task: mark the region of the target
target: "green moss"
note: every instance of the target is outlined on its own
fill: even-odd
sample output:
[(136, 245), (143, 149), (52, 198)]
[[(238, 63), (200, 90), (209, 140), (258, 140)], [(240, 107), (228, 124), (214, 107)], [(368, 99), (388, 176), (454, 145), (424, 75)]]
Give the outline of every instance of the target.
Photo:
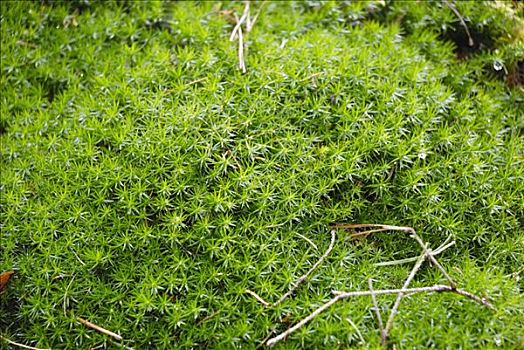
[[(2, 3), (1, 8), (1, 226), (0, 271), (16, 269), (16, 276), (0, 299), (0, 335), (27, 344), (58, 349), (84, 348), (107, 341), (107, 337), (77, 323), (77, 315), (123, 335), (126, 345), (135, 348), (253, 348), (271, 332), (287, 329), (280, 315), (290, 314), (286, 321), (293, 324), (330, 296), (331, 289), (366, 289), (369, 276), (377, 278), (375, 289), (400, 286), (410, 266), (378, 268), (371, 263), (416, 255), (418, 247), (402, 236), (387, 235), (355, 245), (340, 234), (335, 249), (319, 271), (291, 299), (274, 310), (267, 310), (243, 292), (248, 288), (271, 300), (276, 299), (296, 278), (309, 269), (329, 243), (328, 224), (335, 222), (383, 223), (413, 226), (435, 247), (450, 235), (458, 242), (440, 258), (450, 274), (469, 290), (490, 296), (499, 311), (493, 312), (451, 295), (418, 295), (404, 301), (390, 342), (402, 348), (517, 348), (522, 345), (524, 232), (523, 92), (485, 74), (485, 63), (498, 54), (493, 49), (461, 62), (454, 55), (454, 46), (425, 24), (407, 33), (405, 24), (380, 18), (389, 14), (373, 3), (268, 3), (248, 38), (247, 75), (238, 70), (236, 43), (228, 42), (232, 28), (214, 3), (117, 2), (113, 3)], [(368, 299), (358, 299), (342, 303), (291, 336), (280, 348), (378, 348), (379, 338)], [(422, 286), (442, 281), (441, 277), (425, 268), (415, 283)], [(445, 7), (435, 5), (431, 18), (457, 20)], [(411, 19), (421, 14), (417, 5), (401, 4)], [(346, 321), (348, 316), (356, 323), (366, 344)], [(475, 8), (456, 4), (465, 17)], [(500, 45), (500, 49), (516, 57), (516, 49)], [(224, 3), (220, 9), (241, 8), (241, 4)], [(318, 244), (318, 252), (300, 234)], [(389, 298), (380, 301), (386, 311)]]

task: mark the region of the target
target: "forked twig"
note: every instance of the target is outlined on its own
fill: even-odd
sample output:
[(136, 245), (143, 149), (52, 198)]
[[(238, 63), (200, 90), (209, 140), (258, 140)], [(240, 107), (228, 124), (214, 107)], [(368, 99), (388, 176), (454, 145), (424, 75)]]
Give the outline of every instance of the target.
[(109, 336), (119, 341), (123, 340), (123, 338), (119, 335), (113, 332), (103, 328), (84, 319), (80, 317), (77, 317), (77, 320), (84, 325), (89, 328), (91, 328), (99, 332)]
[[(331, 299), (312, 312), (312, 313), (290, 328), (277, 336), (270, 339), (266, 342), (266, 346), (272, 346), (284, 339), (297, 330), (309, 322), (322, 312), (326, 310), (338, 301), (344, 299), (356, 296), (368, 296), (372, 294), (372, 291), (359, 291), (349, 292), (333, 291), (335, 297)], [(468, 298), (491, 309), (494, 309), (493, 305), (486, 300), (466, 291), (460, 289), (456, 289), (445, 285), (436, 285), (429, 287), (425, 287), (402, 289), (374, 290), (373, 292), (376, 295), (397, 294), (401, 292), (407, 295), (419, 293), (438, 292), (449, 292), (458, 294)]]
[[(450, 286), (446, 285), (435, 285), (433, 286), (425, 287), (421, 287), (411, 288), (404, 290), (404, 295), (409, 295), (418, 293), (431, 292), (452, 292), (461, 295), (487, 307), (492, 310), (495, 310), (494, 306), (485, 298), (482, 298), (461, 289), (454, 289)], [(356, 296), (364, 296), (371, 295), (371, 291), (361, 291), (347, 292), (335, 290), (331, 292), (333, 295), (338, 296), (342, 295), (345, 298)], [(373, 291), (375, 295), (382, 295), (397, 294), (403, 289), (386, 289), (384, 290), (375, 290)]]
[(260, 14), (262, 9), (265, 4), (265, 0), (261, 5), (252, 21), (250, 15), (250, 1), (244, 1), (244, 11), (239, 19), (237, 15), (234, 11), (233, 14), (236, 23), (231, 33), (229, 40), (233, 41), (238, 37), (238, 51), (239, 67), (244, 74), (247, 71), (245, 61), (245, 51), (247, 51), (247, 44), (244, 43), (244, 36), (242, 28), (242, 24), (246, 23), (245, 24), (245, 31), (246, 35), (251, 31), (254, 25)]
[[(412, 258), (408, 258), (391, 261), (382, 262), (373, 264), (373, 265), (377, 267), (390, 266), (413, 262), (417, 261), (418, 257), (410, 257)], [(432, 251), (432, 255), (435, 256), (442, 253), (443, 252), (452, 246), (456, 243), (455, 241), (451, 241), (451, 242), (443, 244), (436, 249)]]
[(9, 344), (12, 345), (22, 348), (26, 349), (35, 350), (50, 350), (52, 349), (46, 348), (39, 348), (30, 346), (15, 342), (1, 335), (0, 334), (0, 338)]
[(432, 253), (431, 249), (428, 249), (423, 241), (413, 228), (400, 226), (377, 224), (336, 224), (332, 227), (339, 228), (347, 229), (366, 228), (372, 228), (372, 230), (365, 231), (354, 233), (350, 236), (353, 237), (366, 236), (371, 233), (389, 231), (399, 231), (409, 233), (417, 242), (421, 247), (426, 256), (431, 262), (431, 263), (441, 271), (444, 276), (448, 281), (452, 287), (456, 287), (456, 284), (443, 267), (436, 259)]
[(391, 311), (390, 315), (388, 319), (383, 333), (382, 332), (382, 337), (381, 341), (383, 345), (385, 344), (389, 333), (392, 327), (394, 318), (397, 312), (406, 289), (408, 288), (411, 282), (422, 265), (426, 258), (426, 252), (423, 252), (418, 259), (412, 270), (406, 280), (402, 288), (402, 291), (398, 293), (397, 297)]
[(253, 18), (252, 20), (248, 20), (246, 28), (247, 32), (250, 32), (252, 29), (262, 10), (266, 3), (266, 1), (264, 0), (261, 4), (257, 12)]
[(274, 307), (278, 305), (291, 296), (296, 289), (304, 282), (309, 275), (311, 275), (326, 258), (332, 250), (334, 246), (336, 238), (336, 231), (331, 230), (331, 239), (330, 244), (327, 249), (324, 253), (314, 265), (303, 275), (292, 284), (290, 289), (275, 302), (271, 304), (266, 301), (257, 294), (250, 290), (246, 290), (246, 292), (254, 297), (266, 307)]
[(374, 292), (373, 287), (372, 279), (370, 278), (368, 281), (369, 289), (376, 315), (380, 333), (381, 337), (381, 339), (385, 337), (384, 334), (384, 327), (377, 300)]
[[(369, 291), (342, 292), (338, 291), (333, 291), (334, 297), (316, 309), (312, 313), (284, 332), (264, 342), (267, 346), (271, 346), (286, 338), (292, 333), (309, 322), (314, 318), (340, 300), (355, 296), (365, 296), (370, 295), (372, 299), (381, 332), (381, 339), (382, 343), (386, 342), (388, 334), (392, 327), (394, 318), (399, 308), (402, 298), (405, 296), (417, 293), (444, 292), (451, 292), (468, 298), (491, 309), (495, 308), (486, 298), (482, 298), (471, 293), (457, 288), (454, 282), (434, 256), (441, 253), (456, 243), (453, 241), (448, 243), (449, 238), (440, 246), (434, 251), (429, 248), (427, 244), (418, 236), (413, 228), (399, 226), (376, 224), (336, 224), (331, 227), (351, 230), (356, 229), (369, 229), (369, 230), (352, 234), (351, 237), (366, 235), (377, 232), (392, 231), (401, 231), (410, 234), (422, 248), (422, 253), (416, 260), (415, 264), (401, 289), (373, 290), (372, 281), (369, 279)], [(430, 287), (408, 288), (414, 277), (426, 259), (428, 260), (444, 274), (450, 285), (435, 285)], [(383, 325), (375, 295), (384, 295), (386, 294), (398, 294), (385, 327)], [(272, 305), (276, 305), (286, 299), (324, 259), (332, 248), (334, 241), (334, 231), (332, 231), (332, 241), (327, 251), (308, 273), (301, 277), (281, 299)], [(270, 305), (256, 294), (251, 291), (246, 291), (266, 306)], [(413, 260), (411, 258), (383, 264), (393, 264), (402, 263)]]
[(236, 36), (237, 36), (239, 29), (241, 29), (241, 25), (242, 25), (249, 15), (249, 1), (245, 1), (245, 7), (242, 15), (239, 20), (235, 12), (234, 14), (236, 22), (236, 24), (230, 36), (230, 41), (234, 41)]
[(238, 48), (239, 68), (241, 69), (242, 73), (246, 73), (246, 69), (244, 55), (244, 45), (242, 28), (240, 27), (238, 30), (238, 39), (239, 43)]
[(454, 281), (445, 270), (442, 265), (438, 262), (432, 253), (430, 249), (428, 249), (426, 245), (422, 239), (416, 233), (414, 229), (412, 229), (412, 231), (411, 235), (419, 244), (426, 255), (426, 256), (433, 265), (438, 268), (454, 289), (456, 287), (456, 283)]

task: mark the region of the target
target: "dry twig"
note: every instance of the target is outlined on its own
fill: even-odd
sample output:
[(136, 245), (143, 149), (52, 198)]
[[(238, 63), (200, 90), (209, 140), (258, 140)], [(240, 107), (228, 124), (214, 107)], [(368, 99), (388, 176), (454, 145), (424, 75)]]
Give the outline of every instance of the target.
[[(417, 261), (418, 257), (410, 257), (412, 258), (408, 258), (391, 261), (376, 263), (375, 262), (374, 266), (379, 267), (390, 266), (413, 262)], [(435, 256), (442, 253), (443, 252), (452, 246), (456, 244), (455, 240), (450, 242), (446, 242), (444, 243), (436, 249), (432, 251), (432, 255)]]
[(373, 287), (372, 279), (371, 278), (368, 280), (369, 290), (371, 295), (372, 301), (375, 311), (379, 328), (380, 333), (381, 335), (381, 339), (385, 337), (384, 334), (384, 327), (377, 300), (374, 292)]
[(113, 332), (103, 328), (84, 319), (80, 317), (77, 317), (77, 320), (84, 325), (89, 328), (91, 328), (99, 332), (109, 336), (119, 341), (123, 340), (123, 338), (119, 335)]
[(189, 82), (185, 85), (190, 86), (206, 80), (209, 78), (207, 77), (203, 77)]
[(239, 67), (244, 74), (246, 71), (244, 57), (244, 46), (242, 29), (241, 25), (244, 17), (243, 15), (239, 20), (238, 17), (235, 12), (234, 16), (236, 23), (237, 21), (237, 25), (234, 29), (231, 38), (232, 41), (237, 35), (238, 37), (238, 51)]
[[(376, 224), (336, 224), (331, 227), (346, 229), (370, 229), (362, 232), (353, 233), (350, 237), (366, 236), (372, 233), (388, 231), (401, 231), (410, 234), (411, 237), (415, 239), (422, 249), (421, 255), (417, 258), (414, 266), (401, 289), (373, 290), (372, 281), (369, 279), (369, 290), (349, 292), (333, 291), (334, 297), (316, 309), (312, 313), (284, 332), (264, 342), (268, 346), (274, 345), (287, 337), (298, 329), (306, 324), (338, 301), (349, 297), (370, 295), (376, 312), (380, 330), (382, 343), (386, 342), (388, 334), (392, 327), (394, 318), (399, 308), (401, 300), (405, 296), (417, 293), (446, 292), (451, 292), (468, 298), (491, 309), (495, 308), (486, 298), (482, 298), (471, 293), (457, 288), (454, 282), (434, 256), (441, 253), (456, 243), (453, 241), (448, 243), (449, 238), (435, 251), (431, 250), (425, 242), (418, 236), (413, 228), (399, 226)], [(444, 274), (450, 285), (435, 285), (430, 287), (408, 288), (411, 282), (423, 263), (427, 259)], [(385, 327), (384, 328), (376, 299), (376, 295), (385, 295), (388, 294), (398, 294)], [(332, 231), (332, 240), (330, 246), (326, 252), (312, 268), (293, 285), (289, 292), (282, 297), (277, 302), (272, 304), (274, 306), (286, 299), (324, 259), (332, 248), (334, 241), (334, 231)], [(266, 306), (270, 305), (255, 293), (251, 291), (246, 291)], [(382, 263), (390, 265), (410, 261), (414, 261), (410, 258), (387, 263)]]
[(265, 306), (270, 307), (268, 306), (274, 307), (278, 305), (291, 296), (296, 289), (302, 284), (311, 273), (315, 271), (318, 267), (325, 259), (333, 249), (336, 237), (336, 232), (333, 230), (331, 230), (331, 238), (330, 245), (324, 253), (314, 265), (303, 275), (295, 282), (292, 284), (290, 289), (275, 302), (271, 304), (266, 301), (257, 294), (250, 290), (246, 290), (246, 292), (254, 297)]
[(252, 29), (262, 10), (266, 3), (266, 1), (262, 1), (262, 2), (257, 12), (253, 18), (252, 21), (248, 20), (246, 28), (247, 32), (250, 32)]
[(402, 288), (402, 291), (398, 293), (397, 297), (393, 306), (389, 317), (387, 321), (381, 340), (382, 344), (385, 344), (389, 333), (392, 327), (394, 318), (397, 312), (406, 289), (410, 286), (409, 285), (422, 265), (426, 258), (426, 252), (423, 252), (418, 259), (411, 272), (405, 282)]
[(246, 293), (251, 295), (252, 296), (256, 299), (266, 307), (270, 307), (272, 305), (270, 304), (262, 298), (256, 293), (248, 289), (245, 290)]
[(245, 51), (247, 51), (247, 46), (244, 42), (244, 34), (241, 26), (245, 23), (245, 33), (248, 34), (252, 29), (261, 12), (262, 9), (265, 4), (265, 0), (261, 5), (252, 21), (250, 15), (250, 1), (244, 1), (244, 10), (240, 19), (234, 11), (233, 15), (235, 22), (235, 26), (232, 31), (229, 40), (233, 41), (238, 38), (238, 51), (239, 67), (244, 74), (247, 71), (245, 61)]
[(33, 350), (52, 350), (50, 349), (46, 349), (34, 347), (30, 346), (15, 342), (7, 338), (0, 335), (0, 338), (8, 343), (8, 344), (16, 346), (21, 348)]
[(235, 12), (233, 15), (235, 16), (235, 20), (236, 24), (230, 36), (230, 42), (234, 41), (238, 33), (238, 32), (241, 28), (241, 26), (246, 20), (249, 15), (249, 1), (245, 1), (245, 7), (242, 15), (239, 20)]
[(347, 229), (368, 228), (372, 228), (374, 229), (361, 232), (354, 233), (350, 236), (353, 237), (367, 236), (372, 233), (378, 232), (391, 231), (399, 231), (409, 233), (417, 242), (421, 247), (426, 256), (431, 262), (435, 266), (441, 271), (444, 276), (448, 281), (452, 287), (456, 287), (455, 283), (439, 262), (435, 258), (431, 250), (427, 248), (424, 242), (412, 227), (408, 227), (379, 224), (336, 224), (332, 227), (339, 228)]
[(311, 240), (303, 235), (298, 233), (295, 234), (300, 237), (306, 241), (311, 245), (313, 246), (315, 250), (318, 250), (318, 248), (316, 244)]
[(494, 309), (493, 305), (486, 300), (466, 291), (460, 289), (456, 289), (446, 285), (436, 285), (429, 287), (424, 287), (404, 289), (394, 289), (367, 291), (357, 291), (351, 292), (333, 291), (334, 297), (314, 311), (295, 325), (277, 336), (270, 339), (266, 342), (266, 346), (272, 346), (284, 339), (297, 330), (309, 322), (322, 312), (326, 310), (338, 301), (352, 297), (359, 296), (369, 296), (373, 293), (376, 295), (397, 294), (402, 292), (406, 295), (417, 294), (415, 293), (448, 292), (455, 293), (461, 295), (470, 299), (491, 309)]

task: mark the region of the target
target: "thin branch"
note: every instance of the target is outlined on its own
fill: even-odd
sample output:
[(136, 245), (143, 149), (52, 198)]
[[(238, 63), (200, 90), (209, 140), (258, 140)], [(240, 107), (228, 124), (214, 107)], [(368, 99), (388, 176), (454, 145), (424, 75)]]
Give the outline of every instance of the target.
[(188, 86), (193, 85), (200, 82), (204, 81), (208, 79), (208, 77), (204, 77), (197, 79), (187, 83), (186, 85)]
[(376, 315), (379, 328), (381, 337), (381, 339), (384, 338), (384, 327), (378, 304), (376, 298), (373, 288), (373, 285), (371, 277), (368, 281), (369, 289), (371, 296)]
[(15, 342), (5, 337), (0, 335), (0, 338), (8, 343), (8, 344), (16, 346), (21, 348), (33, 350), (52, 350), (48, 348), (47, 349), (34, 347), (30, 346)]
[[(239, 67), (243, 73), (247, 72), (246, 71), (245, 63), (244, 58), (244, 47), (243, 38), (242, 27), (238, 25), (238, 30), (236, 31), (238, 34), (238, 49)], [(235, 19), (239, 25), (240, 24), (241, 24), (242, 19), (239, 20), (236, 14), (234, 14)]]
[(456, 288), (456, 284), (454, 281), (445, 270), (442, 265), (438, 262), (432, 253), (431, 251), (432, 250), (427, 248), (425, 243), (415, 231), (416, 230), (412, 229), (411, 235), (419, 244), (423, 250), (430, 262), (441, 271), (441, 272), (448, 281), (452, 287)]
[(245, 6), (244, 11), (242, 15), (239, 20), (235, 13), (234, 14), (236, 22), (236, 24), (230, 36), (230, 40), (231, 42), (234, 41), (237, 34), (242, 25), (246, 19), (249, 13), (249, 2), (247, 2), (247, 4)]
[(470, 47), (474, 47), (474, 42), (467, 25), (464, 19), (460, 13), (455, 6), (446, 0), (442, 0), (444, 4), (450, 8), (452, 12), (456, 15), (464, 29), (468, 37), (468, 43)]
[(418, 259), (413, 268), (411, 272), (405, 282), (402, 288), (402, 291), (398, 293), (397, 297), (393, 306), (389, 317), (386, 324), (384, 331), (382, 335), (381, 341), (383, 345), (385, 344), (389, 333), (393, 325), (393, 321), (401, 302), (406, 290), (427, 257), (426, 252), (423, 252)]
[(246, 293), (250, 294), (267, 307), (269, 306), (274, 307), (278, 305), (291, 296), (296, 289), (311, 275), (325, 259), (329, 254), (332, 250), (334, 246), (336, 238), (336, 231), (331, 230), (331, 239), (330, 244), (328, 248), (315, 264), (303, 275), (295, 282), (291, 286), (288, 292), (281, 296), (277, 301), (270, 305), (263, 299), (255, 293), (249, 290), (246, 290)]
[[(376, 263), (373, 266), (380, 267), (398, 265), (417, 261), (418, 257), (410, 257), (412, 258), (408, 258), (391, 261)], [(433, 250), (431, 254), (434, 256), (440, 254), (453, 245), (457, 242), (453, 241), (452, 242), (439, 246), (437, 249)]]
[(337, 228), (347, 229), (364, 228), (380, 228), (388, 230), (399, 231), (410, 232), (410, 233), (414, 230), (410, 227), (399, 226), (380, 224), (333, 224), (332, 227)]
[(318, 250), (318, 247), (317, 246), (313, 241), (306, 237), (298, 233), (295, 234), (300, 237), (306, 241), (316, 249), (314, 250)]
[(123, 338), (119, 335), (111, 331), (105, 329), (82, 318), (77, 316), (77, 320), (84, 325), (89, 328), (91, 328), (99, 332), (109, 336), (119, 341), (123, 340)]
[(248, 294), (249, 294), (259, 301), (262, 304), (266, 307), (270, 307), (272, 305), (266, 301), (262, 298), (256, 293), (248, 289), (247, 289), (244, 291)]
[(443, 244), (437, 248), (438, 249), (433, 250), (432, 255), (434, 256), (440, 254), (452, 246), (456, 244), (456, 242), (455, 241), (451, 241), (451, 242)]
[(247, 23), (247, 27), (246, 28), (247, 32), (250, 32), (252, 29), (262, 10), (266, 3), (266, 1), (264, 0), (261, 4), (257, 12), (253, 18), (252, 21), (248, 21)]
[(292, 333), (301, 327), (306, 324), (318, 315), (330, 307), (334, 304), (339, 300), (344, 298), (344, 294), (341, 294), (336, 296), (318, 308), (309, 315), (293, 326), (284, 332), (268, 340), (266, 343), (267, 346), (272, 346), (287, 337)]
[(331, 230), (331, 239), (330, 244), (327, 249), (317, 262), (310, 268), (308, 272), (300, 277), (296, 282), (292, 284), (292, 286), (288, 292), (281, 297), (278, 301), (273, 304), (274, 307), (279, 304), (289, 297), (301, 284), (305, 281), (308, 276), (316, 270), (329, 254), (332, 250), (334, 246), (336, 238), (336, 231)]
[[(270, 339), (266, 343), (267, 346), (272, 346), (284, 339), (301, 327), (309, 322), (322, 312), (326, 310), (338, 301), (355, 296), (369, 296), (373, 293), (370, 291), (359, 291), (349, 292), (333, 291), (334, 297), (324, 304), (322, 305), (294, 326), (277, 336)], [(495, 310), (492, 304), (484, 298), (481, 298), (469, 292), (460, 289), (456, 289), (450, 286), (444, 285), (433, 285), (435, 286), (404, 289), (375, 290), (372, 292), (376, 295), (397, 294), (401, 292), (407, 295), (418, 293), (445, 292), (449, 292), (458, 294), (468, 298), (493, 310)]]
[[(483, 305), (493, 310), (495, 310), (494, 306), (485, 298), (482, 298), (475, 295), (466, 291), (459, 289), (453, 289), (453, 287), (446, 285), (433, 285), (435, 286), (410, 288), (405, 290), (405, 295), (409, 295), (418, 293), (431, 292), (451, 292), (459, 294), (473, 300), (478, 303)], [(347, 298), (355, 296), (364, 296), (371, 295), (370, 291), (362, 291), (346, 292), (334, 290), (332, 291), (333, 295), (338, 296), (342, 296), (343, 298)], [(397, 294), (403, 289), (388, 289), (384, 290), (374, 290), (374, 295), (380, 295)]]
[(373, 232), (379, 232), (391, 230), (392, 231), (399, 231), (409, 233), (417, 242), (421, 247), (426, 255), (426, 256), (431, 262), (435, 266), (440, 270), (451, 286), (456, 287), (456, 284), (443, 267), (436, 259), (433, 255), (431, 249), (428, 249), (423, 241), (413, 228), (409, 227), (389, 225), (379, 224), (335, 224), (331, 227), (346, 229), (367, 228), (376, 228), (376, 230), (372, 230), (361, 232), (356, 233), (350, 236), (354, 237), (362, 235), (367, 235)]

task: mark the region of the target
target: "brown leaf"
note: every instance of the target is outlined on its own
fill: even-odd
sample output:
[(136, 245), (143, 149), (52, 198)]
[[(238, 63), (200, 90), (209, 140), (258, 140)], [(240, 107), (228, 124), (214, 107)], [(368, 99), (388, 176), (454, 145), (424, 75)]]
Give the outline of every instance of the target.
[(8, 282), (14, 273), (14, 271), (7, 271), (0, 274), (0, 293), (4, 291), (6, 288)]

